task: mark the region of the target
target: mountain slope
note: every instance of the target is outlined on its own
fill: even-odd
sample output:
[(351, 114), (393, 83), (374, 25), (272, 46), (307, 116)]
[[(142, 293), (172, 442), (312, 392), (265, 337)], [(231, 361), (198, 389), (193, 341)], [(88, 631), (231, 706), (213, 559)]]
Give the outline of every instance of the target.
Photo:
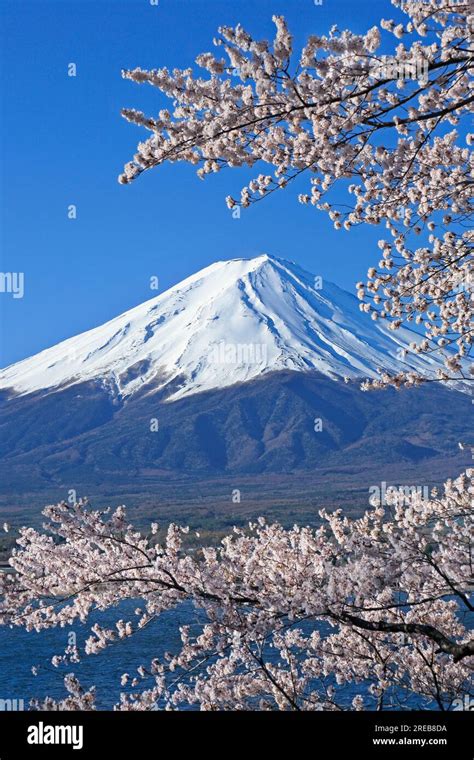
[[(163, 402), (164, 392), (139, 392), (124, 400), (112, 397), (99, 383), (87, 382), (47, 394), (37, 393), (0, 401), (0, 514), (32, 510), (67, 497), (70, 489), (90, 497), (97, 505), (121, 503), (164, 519), (196, 519), (203, 508), (220, 523), (230, 519), (231, 510), (245, 510), (248, 515), (279, 508), (279, 518), (294, 519), (295, 511), (315, 519), (317, 506), (334, 504), (352, 510), (367, 507), (368, 487), (384, 482), (422, 486), (441, 483), (445, 478), (457, 474), (470, 463), (470, 451), (458, 449), (458, 441), (470, 441), (471, 402), (469, 396), (434, 384), (416, 389), (370, 393), (361, 392), (357, 383), (339, 383), (314, 372), (280, 371), (227, 388), (190, 395), (171, 404)], [(235, 488), (242, 490), (242, 507), (234, 507), (230, 496)], [(158, 430), (150, 426), (151, 419), (158, 419)], [(321, 419), (321, 431), (314, 420)]]
[(90, 381), (99, 381), (117, 398), (129, 397), (145, 387), (167, 388), (168, 400), (174, 400), (213, 388), (225, 388), (279, 370), (316, 371), (333, 379), (375, 377), (378, 367), (397, 372), (403, 365), (433, 376), (437, 364), (435, 360), (414, 356), (402, 364), (396, 351), (415, 339), (417, 334), (403, 328), (394, 332), (360, 312), (357, 298), (327, 281), (321, 290), (315, 287), (315, 278), (296, 265), (264, 254), (254, 258), (216, 262), (156, 297), (126, 312), (101, 326), (67, 340), (34, 356), (0, 371), (0, 388), (20, 395)]

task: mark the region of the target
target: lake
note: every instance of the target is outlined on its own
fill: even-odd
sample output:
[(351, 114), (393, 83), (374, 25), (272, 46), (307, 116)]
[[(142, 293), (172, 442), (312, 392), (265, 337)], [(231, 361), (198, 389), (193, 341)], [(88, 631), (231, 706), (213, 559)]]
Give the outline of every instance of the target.
[[(143, 629), (137, 631), (129, 638), (117, 641), (108, 648), (96, 655), (85, 656), (82, 662), (55, 668), (51, 663), (51, 657), (55, 654), (62, 654), (68, 643), (68, 637), (72, 631), (76, 634), (79, 648), (89, 633), (91, 625), (96, 622), (105, 627), (114, 628), (118, 619), (135, 621), (134, 611), (140, 604), (140, 600), (126, 600), (116, 608), (92, 614), (86, 624), (78, 623), (71, 627), (55, 628), (37, 633), (18, 628), (11, 629), (0, 626), (0, 706), (3, 700), (24, 700), (25, 710), (32, 698), (64, 698), (67, 694), (62, 680), (66, 673), (74, 672), (85, 689), (95, 684), (97, 688), (96, 707), (100, 710), (110, 710), (119, 700), (120, 692), (134, 690), (120, 686), (121, 675), (126, 672), (133, 677), (139, 664), (147, 666), (154, 657), (160, 657), (167, 651), (177, 653), (181, 645), (179, 626), (185, 624), (201, 628), (197, 612), (189, 602), (164, 613), (155, 621)], [(347, 685), (339, 692), (338, 701), (349, 708), (355, 694), (363, 693), (367, 696), (367, 685)], [(427, 708), (427, 704), (411, 697), (405, 705), (405, 709)], [(300, 625), (307, 632), (316, 625), (307, 621)], [(32, 675), (31, 666), (38, 666), (38, 675)], [(324, 624), (317, 624), (320, 630), (328, 627)]]
[[(68, 643), (68, 636), (72, 631), (76, 632), (78, 645), (86, 637), (93, 622), (112, 627), (119, 618), (134, 620), (138, 602), (134, 599), (121, 603), (119, 613), (116, 609), (92, 615), (86, 625), (78, 623), (71, 627), (46, 630), (39, 633), (26, 631), (20, 627), (11, 629), (0, 626), (0, 699), (24, 700), (26, 706), (32, 698), (41, 698), (48, 696), (59, 698), (66, 695), (63, 679), (65, 673), (74, 672), (84, 687), (97, 685), (97, 709), (111, 709), (118, 700), (120, 692), (125, 690), (120, 685), (120, 677), (125, 671), (133, 675), (140, 664), (148, 665), (151, 660), (167, 651), (176, 651), (181, 643), (178, 627), (196, 617), (190, 608), (169, 611), (162, 614), (158, 620), (136, 633), (128, 639), (118, 641), (106, 650), (96, 655), (85, 656), (82, 663), (54, 668), (50, 661), (53, 654), (62, 654)], [(32, 666), (38, 666), (38, 675), (34, 676), (31, 671)]]

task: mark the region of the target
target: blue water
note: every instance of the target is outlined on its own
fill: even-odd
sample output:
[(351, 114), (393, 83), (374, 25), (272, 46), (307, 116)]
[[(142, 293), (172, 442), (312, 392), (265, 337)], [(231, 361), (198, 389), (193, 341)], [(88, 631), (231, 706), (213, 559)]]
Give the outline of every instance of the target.
[[(118, 641), (98, 654), (86, 656), (80, 663), (68, 664), (55, 668), (51, 663), (51, 657), (55, 654), (61, 655), (69, 643), (68, 637), (72, 631), (76, 634), (78, 648), (90, 633), (90, 626), (97, 621), (103, 627), (115, 628), (115, 622), (121, 618), (133, 621), (137, 619), (134, 612), (140, 605), (139, 600), (129, 600), (120, 604), (118, 608), (92, 614), (86, 624), (76, 624), (72, 627), (56, 628), (38, 633), (28, 632), (21, 628), (0, 627), (0, 700), (24, 700), (25, 710), (32, 698), (43, 699), (47, 696), (59, 699), (68, 696), (63, 681), (65, 673), (74, 672), (85, 689), (95, 685), (97, 689), (96, 707), (100, 710), (111, 710), (119, 701), (121, 691), (135, 691), (132, 687), (121, 687), (120, 680), (122, 673), (128, 673), (133, 678), (139, 665), (147, 667), (153, 658), (162, 657), (165, 652), (177, 653), (182, 646), (178, 627), (184, 624), (191, 625), (191, 634), (200, 632), (203, 616), (188, 603), (160, 615), (158, 619), (143, 629), (137, 631), (129, 638)], [(367, 686), (351, 684), (338, 691), (337, 701), (348, 709), (356, 693), (363, 693), (368, 697)], [(425, 708), (434, 707), (411, 697), (405, 704), (404, 709)], [(307, 634), (314, 624), (307, 622), (301, 625)], [(38, 667), (38, 675), (32, 675), (32, 666)], [(144, 683), (145, 688), (151, 685), (149, 680)], [(368, 706), (370, 710), (376, 708), (373, 704)]]
[[(176, 652), (180, 647), (179, 625), (189, 623), (196, 619), (196, 614), (189, 606), (178, 610), (172, 610), (162, 614), (158, 620), (143, 629), (136, 631), (130, 638), (117, 641), (106, 650), (96, 655), (85, 656), (82, 662), (56, 668), (51, 663), (51, 657), (55, 654), (62, 654), (68, 644), (68, 637), (72, 631), (76, 634), (78, 647), (89, 634), (91, 625), (97, 621), (101, 626), (114, 628), (115, 622), (121, 618), (133, 621), (137, 619), (133, 612), (140, 604), (133, 600), (121, 603), (120, 608), (92, 615), (86, 624), (76, 624), (72, 627), (58, 628), (38, 632), (28, 632), (23, 629), (0, 627), (0, 699), (23, 699), (26, 707), (32, 698), (64, 698), (67, 694), (63, 682), (64, 675), (73, 671), (85, 688), (97, 685), (97, 709), (111, 709), (119, 700), (119, 693), (127, 690), (120, 686), (120, 676), (127, 671), (133, 678), (139, 665), (148, 666), (151, 660), (167, 651)], [(31, 670), (32, 666), (38, 666), (38, 675), (34, 676)]]

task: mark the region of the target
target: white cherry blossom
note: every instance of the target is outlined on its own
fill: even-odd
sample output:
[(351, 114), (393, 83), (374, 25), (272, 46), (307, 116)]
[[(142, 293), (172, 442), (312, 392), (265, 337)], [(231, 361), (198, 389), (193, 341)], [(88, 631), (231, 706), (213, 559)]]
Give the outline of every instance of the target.
[[(463, 0), (392, 0), (407, 16), (407, 24), (385, 19), (362, 35), (332, 28), (327, 36), (311, 35), (299, 56), (294, 53), (292, 37), (282, 16), (273, 17), (277, 32), (272, 43), (254, 39), (242, 26), (221, 28), (214, 43), (222, 57), (206, 52), (195, 59), (206, 75), (200, 77), (194, 69), (125, 70), (123, 77), (155, 87), (172, 103), (154, 119), (132, 109), (123, 109), (124, 118), (152, 132), (125, 167), (119, 182), (130, 183), (146, 170), (168, 162), (184, 161), (196, 166), (199, 178), (231, 167), (270, 167), (270, 172), (259, 174), (242, 189), (239, 197), (227, 196), (226, 203), (231, 210), (238, 204), (246, 208), (306, 175), (308, 190), (297, 194), (300, 201), (330, 214), (335, 230), (347, 231), (359, 224), (385, 225), (389, 239), (383, 241), (383, 257), (373, 265), (360, 294), (362, 311), (389, 321), (395, 330), (405, 322), (417, 324), (424, 333), (410, 350), (419, 353), (441, 352), (445, 362), (438, 379), (472, 381), (473, 233), (471, 229), (474, 161), (471, 149), (473, 134), (463, 135), (462, 122), (469, 124), (474, 102), (472, 35), (474, 16), (472, 4)], [(424, 383), (425, 378), (412, 372), (392, 377), (386, 373), (365, 387)], [(339, 184), (348, 189), (348, 203), (342, 204), (333, 192)], [(380, 54), (382, 39), (392, 41), (392, 55)]]

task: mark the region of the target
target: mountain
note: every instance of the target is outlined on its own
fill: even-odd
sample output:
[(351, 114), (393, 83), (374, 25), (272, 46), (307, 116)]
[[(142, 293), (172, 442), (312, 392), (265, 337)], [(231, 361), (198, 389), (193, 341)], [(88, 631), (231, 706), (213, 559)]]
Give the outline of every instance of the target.
[(168, 389), (168, 400), (175, 400), (210, 389), (228, 387), (278, 370), (315, 371), (332, 379), (375, 377), (379, 367), (395, 372), (403, 365), (433, 376), (437, 365), (435, 360), (414, 356), (402, 364), (397, 351), (417, 338), (416, 334), (405, 328), (394, 331), (360, 311), (357, 298), (328, 281), (318, 290), (315, 277), (294, 264), (265, 254), (254, 258), (216, 262), (154, 298), (124, 313), (101, 326), (69, 339), (34, 356), (0, 371), (0, 388), (23, 394), (99, 379), (113, 394), (122, 398), (133, 395), (145, 386)]
[[(212, 265), (164, 293), (103, 325), (3, 370), (0, 376), (0, 518), (36, 514), (43, 505), (68, 497), (71, 490), (90, 497), (96, 505), (125, 503), (135, 511), (135, 519), (156, 517), (215, 528), (263, 513), (286, 522), (304, 519), (315, 521), (319, 506), (342, 506), (349, 512), (367, 507), (369, 487), (382, 483), (428, 487), (456, 474), (471, 463), (469, 450), (460, 451), (458, 441), (470, 441), (472, 408), (470, 395), (434, 383), (415, 389), (361, 392), (359, 378), (375, 375), (378, 366), (398, 370), (397, 349), (414, 337), (407, 329), (392, 333), (360, 312), (357, 299), (329, 282), (319, 291), (313, 277), (297, 266), (265, 255), (249, 260), (235, 260)], [(416, 367), (432, 373), (435, 367), (414, 356)]]
[[(125, 504), (134, 511), (134, 520), (154, 516), (164, 523), (171, 520), (201, 528), (225, 525), (264, 514), (289, 522), (316, 520), (319, 506), (342, 507), (348, 512), (367, 507), (369, 486), (384, 483), (422, 487), (438, 484), (473, 464), (468, 450), (460, 451), (458, 441), (472, 441), (472, 404), (468, 395), (432, 384), (415, 389), (362, 392), (356, 383), (339, 383), (314, 372), (279, 371), (227, 388), (207, 391), (168, 403), (164, 391), (141, 391), (123, 400), (111, 395), (101, 383), (89, 381), (49, 393), (38, 392), (14, 398), (0, 398), (0, 519), (12, 520), (27, 513), (30, 522), (44, 505), (68, 498), (73, 488), (79, 496), (90, 496), (95, 506)], [(323, 428), (316, 433), (315, 423), (320, 418)], [(233, 500), (234, 488), (240, 491), (238, 502)], [(151, 429), (150, 421), (158, 420), (158, 429)]]

